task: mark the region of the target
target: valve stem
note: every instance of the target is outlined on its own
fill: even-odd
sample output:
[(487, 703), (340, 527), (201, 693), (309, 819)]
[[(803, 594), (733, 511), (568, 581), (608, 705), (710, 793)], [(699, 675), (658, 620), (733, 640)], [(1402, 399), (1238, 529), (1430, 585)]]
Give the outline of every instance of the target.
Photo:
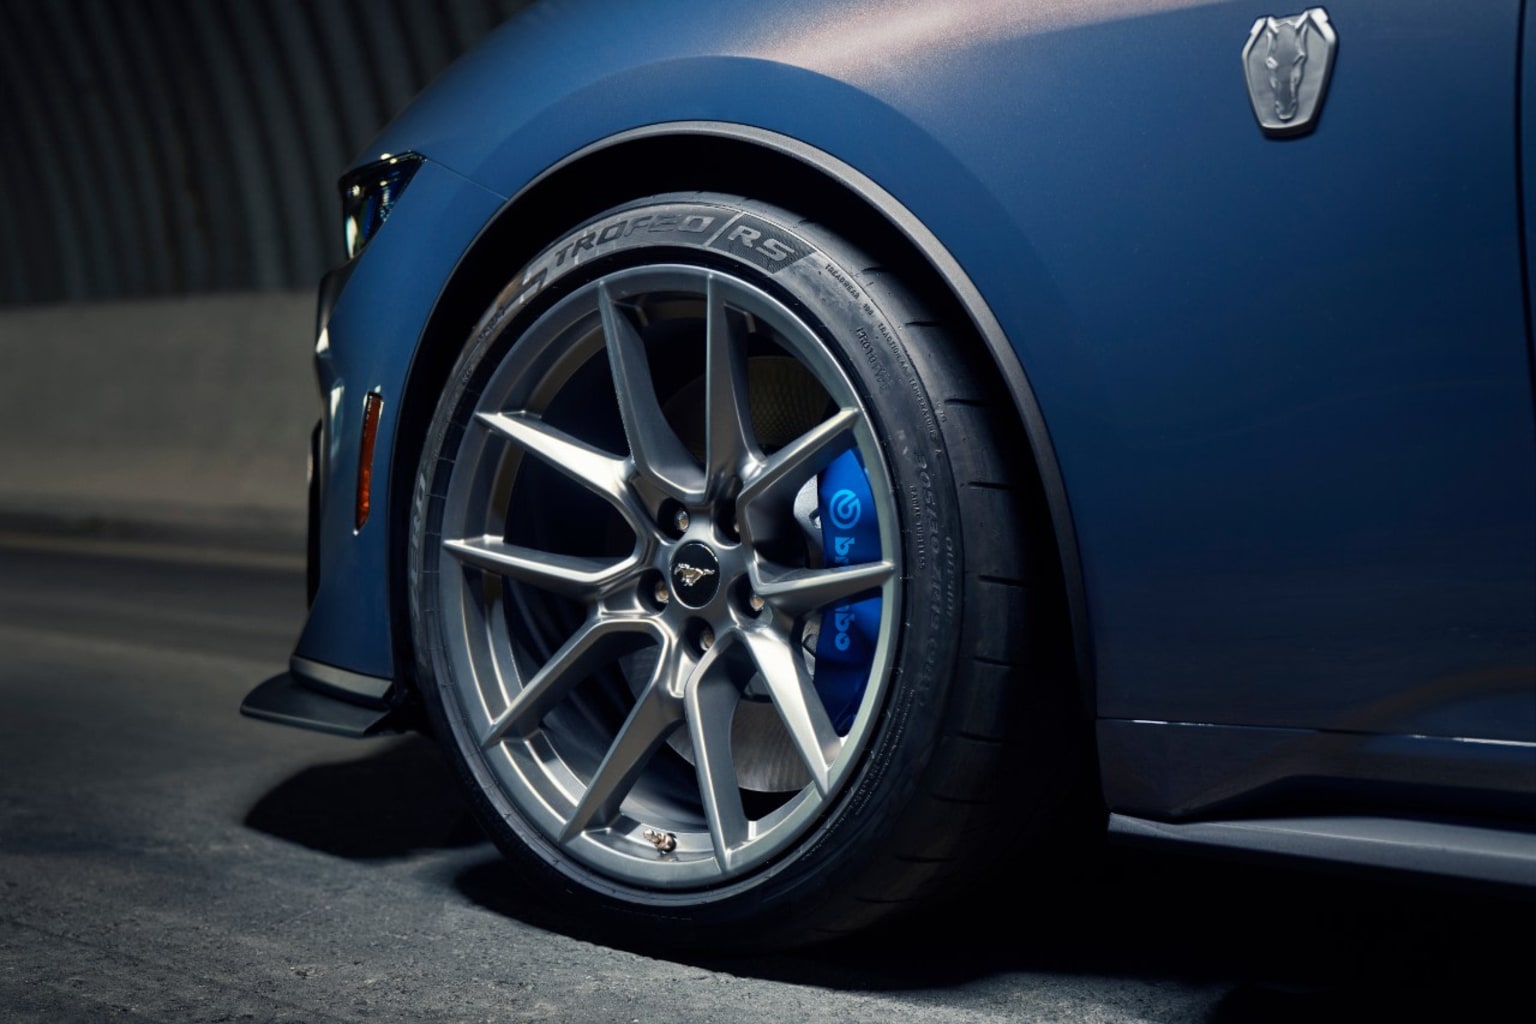
[(677, 843), (676, 837), (673, 833), (661, 831), (648, 827), (643, 830), (643, 837), (655, 847), (661, 856), (672, 852), (676, 849)]

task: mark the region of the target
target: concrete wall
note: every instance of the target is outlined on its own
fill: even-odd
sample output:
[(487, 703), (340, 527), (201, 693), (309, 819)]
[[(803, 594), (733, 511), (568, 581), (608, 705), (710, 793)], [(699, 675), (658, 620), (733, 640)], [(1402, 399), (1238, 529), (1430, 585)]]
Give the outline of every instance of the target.
[(321, 407), (312, 369), (314, 293), (306, 291), (206, 295), (179, 299), (62, 305), (0, 310), (0, 528), (71, 529), (216, 543), (294, 548), (303, 538), (308, 437)]
[(63, 529), (302, 549), (308, 434), (320, 410), (311, 370), (313, 290), (322, 271), (339, 259), (342, 234), (335, 179), (374, 132), (431, 77), (529, 0), (0, 0), (0, 145), (0, 356), (0, 529)]
[(342, 255), (336, 179), (382, 125), (447, 64), (528, 0), (0, 0), (0, 151), (0, 306), (236, 290), (307, 288)]

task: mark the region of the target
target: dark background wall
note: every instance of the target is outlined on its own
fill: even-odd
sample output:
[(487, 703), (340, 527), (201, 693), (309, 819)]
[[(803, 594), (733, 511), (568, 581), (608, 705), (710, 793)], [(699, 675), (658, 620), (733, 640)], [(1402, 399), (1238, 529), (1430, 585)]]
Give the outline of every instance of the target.
[(337, 178), (383, 124), (435, 74), (528, 0), (0, 0), (0, 530), (62, 529), (303, 550), (307, 437), (321, 409), (313, 371), (315, 285), (343, 253)]
[(435, 74), (528, 0), (0, 0), (0, 306), (311, 286), (342, 253), (335, 179), (375, 132)]

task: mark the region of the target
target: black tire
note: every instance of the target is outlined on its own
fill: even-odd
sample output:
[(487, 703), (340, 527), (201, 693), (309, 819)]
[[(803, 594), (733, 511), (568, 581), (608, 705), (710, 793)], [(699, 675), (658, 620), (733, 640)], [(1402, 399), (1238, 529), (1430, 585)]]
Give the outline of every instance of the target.
[[(1047, 827), (1080, 761), (1069, 693), (1053, 672), (1059, 637), (1045, 636), (1056, 595), (1030, 589), (1053, 560), (1012, 419), (962, 333), (937, 324), (913, 293), (836, 234), (767, 204), (706, 193), (655, 197), (615, 208), (553, 243), (516, 275), (481, 322), (451, 374), (428, 435), (412, 501), (410, 597), (419, 682), (434, 729), (469, 788), (480, 820), (531, 885), (577, 924), (613, 941), (716, 949), (779, 946), (830, 938), (921, 902)], [(825, 562), (859, 547), (840, 576)], [(832, 473), (851, 485), (825, 497)]]

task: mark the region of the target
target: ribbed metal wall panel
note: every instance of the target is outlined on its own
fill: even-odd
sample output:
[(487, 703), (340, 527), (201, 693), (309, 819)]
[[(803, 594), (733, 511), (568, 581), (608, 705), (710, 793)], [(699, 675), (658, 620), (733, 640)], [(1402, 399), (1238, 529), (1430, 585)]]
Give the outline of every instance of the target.
[(435, 74), (529, 0), (0, 0), (0, 271), (0, 305), (309, 286), (342, 255), (335, 178), (371, 136)]

